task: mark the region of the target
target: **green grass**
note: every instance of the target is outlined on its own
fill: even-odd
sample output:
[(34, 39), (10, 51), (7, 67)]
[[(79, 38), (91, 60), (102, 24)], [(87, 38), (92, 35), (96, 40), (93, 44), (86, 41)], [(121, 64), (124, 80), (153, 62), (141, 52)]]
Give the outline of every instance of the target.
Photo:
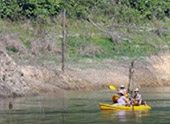
[[(170, 36), (168, 31), (162, 32), (162, 36), (158, 36), (154, 31), (140, 31), (131, 29), (131, 31), (127, 33), (126, 29), (117, 29), (121, 32), (125, 32), (124, 33), (127, 37), (128, 40), (121, 40), (119, 46), (114, 46), (114, 45), (111, 41), (108, 36), (101, 33), (102, 32), (97, 31), (95, 27), (91, 26), (90, 25), (83, 22), (83, 23), (84, 24), (80, 25), (80, 28), (76, 28), (78, 33), (80, 33), (79, 37), (69, 37), (68, 39), (69, 45), (68, 43), (69, 49), (69, 55), (74, 58), (74, 61), (77, 57), (77, 59), (92, 58), (112, 58), (114, 59), (122, 56), (126, 57), (135, 58), (135, 57), (140, 58), (151, 55), (156, 54), (159, 52), (168, 50), (170, 45)], [(88, 46), (89, 43), (92, 43), (99, 47), (102, 52), (98, 54), (92, 55), (94, 56), (82, 55), (78, 53), (79, 49), (81, 49), (81, 44)], [(170, 27), (170, 19), (166, 19), (166, 21), (161, 21), (157, 20), (152, 22), (142, 23), (138, 26), (141, 27), (152, 28), (154, 29), (162, 27)], [(93, 31), (94, 35), (88, 36), (83, 35), (82, 31), (86, 32), (84, 25), (86, 25), (86, 29), (88, 26), (89, 32)], [(114, 47), (118, 47), (118, 51), (114, 51)], [(75, 31), (74, 28), (75, 24), (73, 27), (73, 32)]]
[[(159, 37), (154, 34), (155, 33), (150, 33), (146, 32), (146, 33), (141, 32), (140, 34), (135, 34), (130, 41), (128, 40), (122, 40), (120, 44), (117, 46), (114, 45), (109, 38), (110, 37), (102, 36), (104, 37), (98, 36), (100, 37), (93, 36), (89, 38), (85, 39), (82, 37), (69, 37), (68, 39), (69, 45), (68, 43), (69, 49), (69, 54), (72, 58), (73, 55), (75, 59), (77, 55), (77, 59), (90, 58), (95, 58), (93, 57), (100, 58), (113, 58), (116, 56), (138, 57), (142, 56), (147, 56), (153, 54), (155, 54), (161, 50), (160, 46), (163, 45), (168, 45), (168, 38), (164, 37)], [(78, 53), (78, 52), (81, 48), (82, 45), (84, 45), (88, 46), (89, 43), (92, 43), (99, 47), (102, 52), (98, 54), (96, 54), (92, 56), (84, 55), (84, 56)], [(113, 48), (118, 47), (118, 51), (113, 50), (115, 49)]]
[[(162, 32), (162, 36), (158, 36), (154, 31), (149, 32), (147, 31), (139, 31), (131, 29), (129, 33), (125, 28), (120, 29), (116, 29), (116, 31), (125, 33), (124, 37), (128, 40), (120, 40), (120, 44), (117, 46), (115, 46), (107, 35), (102, 33), (89, 23), (85, 21), (79, 20), (77, 21), (69, 19), (67, 22), (67, 56), (70, 56), (67, 60), (72, 61), (79, 61), (85, 59), (94, 59), (98, 60), (107, 58), (114, 59), (120, 59), (124, 57), (135, 58), (142, 58), (159, 52), (168, 50), (170, 46), (170, 32), (166, 31), (167, 32)], [(3, 20), (0, 20), (0, 34), (11, 34), (15, 36), (15, 37), (19, 37), (21, 41), (28, 50), (32, 49), (31, 48), (30, 41), (35, 40), (40, 37), (43, 37), (40, 35), (36, 35), (36, 31), (40, 29), (37, 25), (37, 29), (34, 24), (17, 23), (11, 22), (7, 22)], [(41, 30), (44, 31), (48, 31), (48, 35), (53, 38), (49, 40), (54, 43), (55, 41), (61, 50), (61, 41), (62, 41), (60, 36), (62, 32), (61, 24), (57, 22), (58, 23), (51, 23), (43, 26)], [(153, 22), (149, 22), (138, 25), (141, 26), (155, 28), (165, 27), (167, 31), (170, 26), (170, 19), (166, 18), (165, 21), (154, 20)], [(57, 60), (50, 58), (50, 60), (47, 56), (48, 61), (52, 61), (54, 62)], [(8, 49), (10, 53), (15, 53), (16, 51)], [(115, 47), (117, 47), (117, 51), (114, 51)], [(61, 56), (59, 54), (55, 56)]]

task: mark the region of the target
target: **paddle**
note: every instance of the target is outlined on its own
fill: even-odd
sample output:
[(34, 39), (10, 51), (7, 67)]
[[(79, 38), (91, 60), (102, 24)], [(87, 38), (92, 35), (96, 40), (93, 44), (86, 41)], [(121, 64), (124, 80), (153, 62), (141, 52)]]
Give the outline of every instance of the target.
[[(110, 85), (109, 84), (109, 88), (112, 90), (118, 91), (117, 90), (115, 87), (116, 86)], [(112, 98), (112, 100), (114, 104), (114, 99), (113, 101), (114, 97), (113, 99), (114, 95)]]
[(110, 85), (109, 84), (109, 88), (112, 90), (118, 90), (114, 87), (116, 86)]

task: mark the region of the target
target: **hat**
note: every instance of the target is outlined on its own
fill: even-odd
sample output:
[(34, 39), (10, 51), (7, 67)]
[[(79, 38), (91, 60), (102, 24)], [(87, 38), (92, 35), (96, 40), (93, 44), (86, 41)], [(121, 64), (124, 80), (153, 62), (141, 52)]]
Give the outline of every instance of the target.
[(120, 88), (124, 88), (126, 86), (122, 85), (121, 84)]
[(138, 92), (139, 90), (137, 87), (134, 91)]

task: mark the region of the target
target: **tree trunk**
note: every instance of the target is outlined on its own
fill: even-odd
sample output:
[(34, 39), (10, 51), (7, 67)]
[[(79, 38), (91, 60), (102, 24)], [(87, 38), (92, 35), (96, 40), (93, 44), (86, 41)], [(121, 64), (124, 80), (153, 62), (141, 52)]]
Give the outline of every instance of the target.
[(133, 90), (135, 85), (134, 78), (135, 71), (134, 66), (135, 61), (134, 59), (131, 63), (131, 64), (129, 68), (129, 80), (128, 89), (128, 93), (132, 95), (133, 97)]
[(63, 37), (62, 44), (62, 69), (63, 73), (65, 69), (65, 48), (66, 34), (66, 28), (65, 30), (66, 26), (66, 10), (64, 9), (62, 17), (62, 33)]

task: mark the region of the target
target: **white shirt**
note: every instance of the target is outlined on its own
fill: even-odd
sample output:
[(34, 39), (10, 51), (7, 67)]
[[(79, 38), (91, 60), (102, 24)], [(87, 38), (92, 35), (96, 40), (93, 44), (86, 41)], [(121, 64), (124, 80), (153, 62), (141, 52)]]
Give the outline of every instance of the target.
[(121, 96), (118, 100), (118, 105), (126, 105), (126, 97), (125, 96)]
[(134, 99), (137, 100), (141, 100), (141, 96), (142, 97), (138, 92), (136, 95), (135, 93)]
[(141, 94), (137, 93), (136, 95), (135, 93), (134, 100), (135, 100), (139, 102), (140, 105), (142, 101), (142, 97)]

